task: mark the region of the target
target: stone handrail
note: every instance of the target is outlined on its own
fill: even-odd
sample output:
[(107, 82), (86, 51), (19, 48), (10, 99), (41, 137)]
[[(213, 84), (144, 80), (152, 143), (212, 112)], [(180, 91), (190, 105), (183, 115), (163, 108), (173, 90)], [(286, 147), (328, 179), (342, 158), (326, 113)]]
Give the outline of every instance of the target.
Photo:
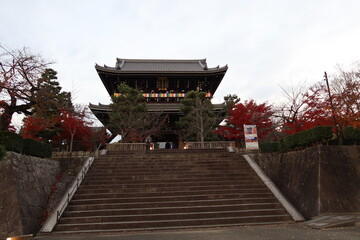
[(259, 166), (250, 156), (251, 155), (243, 155), (246, 160), (251, 167), (256, 173), (264, 183), (271, 191), (278, 200), (291, 216), (292, 217), (294, 221), (303, 221), (305, 220), (301, 213), (297, 211), (297, 210), (286, 198), (272, 181), (264, 172)]
[(216, 141), (212, 142), (204, 142), (203, 145), (204, 143), (203, 147), (201, 142), (188, 142), (185, 144), (185, 148), (188, 149), (225, 149), (229, 147), (235, 148), (235, 142), (233, 141)]
[(88, 158), (68, 189), (57, 206), (52, 212), (51, 214), (46, 220), (44, 224), (40, 230), (40, 232), (46, 233), (51, 232), (57, 223), (63, 213), (70, 202), (72, 198), (82, 182), (85, 176), (92, 164), (95, 158), (94, 156)]

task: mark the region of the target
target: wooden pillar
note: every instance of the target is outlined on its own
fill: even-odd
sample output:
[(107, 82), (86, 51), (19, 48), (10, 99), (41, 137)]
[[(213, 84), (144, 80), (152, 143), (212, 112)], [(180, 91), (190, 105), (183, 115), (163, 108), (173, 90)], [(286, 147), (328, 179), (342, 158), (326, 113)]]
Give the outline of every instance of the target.
[(179, 135), (178, 138), (178, 149), (183, 149), (184, 148), (184, 144), (182, 136)]

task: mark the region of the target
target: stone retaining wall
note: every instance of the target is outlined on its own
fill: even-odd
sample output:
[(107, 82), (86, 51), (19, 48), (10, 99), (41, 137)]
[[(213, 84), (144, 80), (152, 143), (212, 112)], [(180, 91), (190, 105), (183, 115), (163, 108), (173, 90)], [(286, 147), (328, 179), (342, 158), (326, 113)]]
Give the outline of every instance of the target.
[(256, 154), (252, 155), (253, 158), (289, 200), (303, 215), (307, 219), (325, 213), (356, 212), (360, 211), (360, 146), (316, 146), (303, 150), (286, 153), (270, 154)]
[(0, 162), (0, 236), (13, 236), (33, 233), (37, 233), (41, 224), (53, 183), (56, 177), (60, 172), (60, 163), (57, 161), (27, 156), (11, 152), (8, 152), (4, 160)]

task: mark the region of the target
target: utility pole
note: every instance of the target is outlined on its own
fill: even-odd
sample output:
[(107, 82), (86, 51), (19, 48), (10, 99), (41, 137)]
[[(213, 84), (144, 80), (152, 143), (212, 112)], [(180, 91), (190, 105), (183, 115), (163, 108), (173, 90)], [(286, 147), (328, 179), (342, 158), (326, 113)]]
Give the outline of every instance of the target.
[(339, 131), (337, 122), (335, 114), (335, 111), (333, 103), (331, 94), (329, 85), (328, 78), (326, 71), (324, 73), (324, 79), (326, 83), (329, 97), (330, 105), (331, 105), (332, 115), (334, 124), (336, 133), (336, 137), (337, 135), (339, 145), (343, 144), (342, 143), (342, 140), (340, 136), (339, 135)]

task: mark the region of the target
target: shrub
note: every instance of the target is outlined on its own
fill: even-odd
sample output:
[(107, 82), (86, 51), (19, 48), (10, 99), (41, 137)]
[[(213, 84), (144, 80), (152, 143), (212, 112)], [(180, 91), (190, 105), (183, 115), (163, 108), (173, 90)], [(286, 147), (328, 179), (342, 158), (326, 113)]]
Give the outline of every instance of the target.
[(312, 143), (321, 142), (325, 142), (329, 141), (333, 137), (332, 128), (331, 126), (320, 126), (310, 129), (311, 131), (311, 135), (310, 142)]
[(282, 151), (286, 151), (294, 149), (298, 147), (306, 147), (316, 143), (321, 143), (328, 142), (332, 137), (333, 136), (332, 131), (332, 127), (328, 126), (319, 126), (311, 129), (310, 129), (293, 134), (283, 138), (280, 142), (280, 148)]
[(5, 131), (0, 131), (0, 144), (4, 146), (7, 151), (14, 151), (12, 152), (22, 153), (23, 145), (23, 138), (19, 135), (13, 132)]
[(49, 144), (44, 143), (31, 139), (24, 139), (23, 142), (24, 140), (23, 154), (33, 156), (44, 158), (51, 157), (52, 153), (52, 146)]
[(299, 138), (302, 137), (298, 134), (300, 133), (296, 133), (283, 138), (282, 140), (281, 138), (280, 144), (281, 150), (286, 151), (293, 149), (298, 146), (299, 146)]
[(5, 158), (6, 152), (5, 147), (1, 145), (0, 146), (0, 161), (3, 160), (4, 156)]
[(307, 130), (297, 133), (295, 147), (305, 147), (311, 143), (313, 142), (312, 130), (310, 129), (308, 130)]
[(360, 129), (352, 127), (346, 127), (344, 130), (344, 136), (345, 144), (353, 145), (354, 144), (360, 144)]
[(259, 143), (259, 147), (261, 151), (261, 152), (266, 153), (270, 153), (279, 151), (279, 142), (261, 142)]

